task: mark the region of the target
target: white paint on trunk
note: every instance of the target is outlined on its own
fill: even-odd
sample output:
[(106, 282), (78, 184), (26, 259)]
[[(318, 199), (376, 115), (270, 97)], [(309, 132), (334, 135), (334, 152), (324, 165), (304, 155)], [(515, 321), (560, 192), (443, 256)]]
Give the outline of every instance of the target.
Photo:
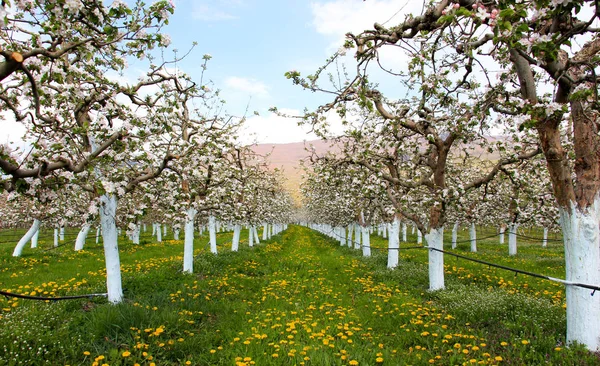
[(100, 197), (101, 202), (100, 213), (106, 267), (107, 283), (108, 301), (114, 304), (120, 303), (123, 298), (122, 284), (121, 279), (120, 262), (118, 246), (118, 239), (116, 221), (117, 200), (114, 195), (106, 194)]
[(179, 240), (179, 237), (180, 231), (179, 227), (174, 227), (173, 230), (174, 236), (174, 240)]
[(152, 225), (153, 232), (152, 230), (152, 236), (155, 236), (156, 234), (156, 229), (157, 225), (158, 224), (154, 223)]
[(197, 212), (193, 207), (189, 207), (186, 212), (186, 218), (184, 228), (184, 247), (183, 270), (184, 273), (193, 273), (194, 246), (194, 223)]
[(31, 239), (31, 248), (37, 248), (38, 244), (38, 243), (40, 228), (38, 228), (34, 234)]
[(509, 229), (508, 241), (509, 255), (514, 257), (517, 253), (517, 238), (516, 236), (518, 224), (511, 223), (508, 227)]
[(346, 243), (346, 232), (345, 227), (341, 226), (338, 228), (339, 236), (339, 240), (340, 246), (344, 246)]
[[(432, 249), (428, 249), (429, 269), (429, 279), (430, 285), (429, 290), (434, 291), (444, 289), (444, 258), (442, 253)], [(435, 229), (432, 228), (425, 238), (429, 247), (441, 250), (443, 250), (443, 227)]]
[(476, 228), (475, 223), (471, 223), (469, 231), (470, 241), (470, 248), (471, 252), (477, 252), (476, 232)]
[(357, 224), (355, 224), (355, 237), (354, 248), (356, 249), (360, 249), (361, 245), (361, 234), (362, 236), (361, 230), (361, 226)]
[(241, 231), (241, 227), (242, 228), (240, 224), (235, 224), (234, 227), (232, 243), (232, 251), (237, 252), (239, 249), (239, 243)]
[(160, 224), (157, 223), (156, 226), (156, 238), (158, 243), (162, 242), (162, 232)]
[(216, 219), (213, 215), (209, 215), (209, 235), (210, 249), (213, 254), (217, 254), (216, 232)]
[(78, 251), (83, 249), (85, 244), (86, 239), (91, 228), (91, 223), (86, 222), (78, 234), (75, 245), (75, 251)]
[(252, 230), (254, 234), (255, 243), (258, 244), (260, 244), (257, 228), (256, 226), (252, 226)]
[(398, 251), (399, 245), (399, 237), (400, 219), (397, 217), (395, 217), (393, 222), (390, 225), (389, 231), (388, 246), (388, 255), (387, 268), (391, 269), (397, 267), (398, 263), (399, 249)]
[(353, 244), (352, 246), (353, 230), (354, 232), (353, 225), (351, 224), (349, 224), (347, 228), (347, 233), (348, 231), (346, 245), (351, 248), (352, 248)]
[(166, 238), (167, 230), (167, 226), (165, 223), (163, 226), (163, 234)]
[(420, 244), (422, 243), (422, 233), (418, 228), (417, 230), (417, 243)]
[(132, 240), (133, 244), (139, 245), (140, 243), (141, 223), (140, 225), (139, 220), (136, 224), (132, 237)]
[(370, 257), (371, 255), (370, 240), (370, 231), (368, 227), (362, 227), (362, 240), (363, 256), (366, 257)]
[(263, 226), (262, 240), (264, 241), (268, 240), (268, 223), (264, 223)]
[(101, 231), (100, 226), (98, 226), (96, 231), (95, 242), (97, 244), (99, 243), (99, 239)]
[(546, 228), (545, 226), (543, 229), (543, 238), (542, 245), (543, 247), (547, 247), (548, 230), (547, 226)]
[(64, 241), (65, 230), (64, 226), (60, 228), (60, 234), (59, 232), (60, 240), (60, 241)]
[(387, 224), (383, 224), (382, 233), (383, 231), (383, 238), (387, 238), (388, 236)]
[(406, 223), (402, 223), (402, 240), (403, 242), (407, 242), (407, 228)]
[[(559, 208), (561, 225), (563, 233), (565, 248), (566, 274), (566, 280), (600, 286), (600, 234), (599, 230), (600, 214), (600, 194), (595, 200), (592, 206), (582, 210), (572, 205), (570, 209)], [(600, 351), (600, 297), (598, 293), (591, 297), (591, 290), (573, 286), (566, 286), (567, 338), (568, 343), (577, 342), (584, 345), (591, 351)]]
[(249, 226), (248, 229), (248, 241), (249, 247), (253, 247), (254, 245), (254, 236), (252, 232), (252, 226)]
[(459, 226), (459, 224), (460, 223), (456, 222), (453, 227), (452, 232), (452, 249), (455, 249), (457, 246), (457, 234)]
[(54, 228), (54, 247), (58, 247), (59, 243), (59, 230), (58, 228)]
[(13, 252), (13, 257), (17, 257), (21, 256), (23, 249), (27, 243), (39, 229), (41, 224), (40, 220), (36, 219), (34, 219), (34, 221), (31, 227), (19, 241), (16, 246)]
[(501, 225), (500, 227), (499, 234), (499, 244), (504, 244), (505, 236), (505, 225)]

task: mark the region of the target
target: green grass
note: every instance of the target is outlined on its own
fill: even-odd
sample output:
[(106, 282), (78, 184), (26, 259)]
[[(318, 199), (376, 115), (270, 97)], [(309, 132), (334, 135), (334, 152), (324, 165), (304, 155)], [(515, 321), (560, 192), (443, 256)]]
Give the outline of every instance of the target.
[[(430, 293), (427, 289), (427, 252), (421, 249), (401, 251), (400, 266), (392, 271), (386, 269), (386, 251), (375, 250), (372, 258), (363, 258), (359, 251), (340, 247), (337, 242), (306, 228), (291, 226), (289, 230), (253, 248), (247, 248), (247, 231), (242, 234), (243, 241), (239, 253), (230, 252), (231, 233), (218, 234), (218, 256), (207, 252), (207, 235), (196, 239), (195, 274), (181, 273), (183, 242), (168, 239), (158, 245), (146, 236), (137, 247), (122, 239), (120, 247), (126, 301), (116, 307), (99, 298), (50, 303), (0, 298), (0, 364), (141, 365), (178, 365), (188, 363), (196, 365), (377, 365), (434, 364), (447, 365), (467, 363), (529, 365), (545, 364), (582, 365), (599, 364), (598, 358), (577, 347), (565, 348), (564, 288), (559, 285), (446, 256), (446, 290)], [(26, 248), (22, 258), (10, 257), (14, 243), (0, 244), (0, 289), (51, 296), (104, 292), (104, 263), (101, 246), (90, 237), (84, 251), (75, 254), (71, 245), (44, 252), (53, 243), (51, 238), (41, 241), (37, 249)], [(564, 276), (562, 245), (551, 241), (546, 249), (538, 243), (520, 242), (518, 257), (508, 259), (506, 245), (500, 246), (495, 238), (478, 243), (477, 258), (560, 277)], [(374, 247), (386, 248), (386, 241), (374, 235), (371, 242)], [(463, 255), (469, 250), (467, 242), (455, 250)], [(415, 237), (411, 236), (405, 246), (414, 246)], [(466, 232), (460, 232), (459, 240), (466, 240)]]

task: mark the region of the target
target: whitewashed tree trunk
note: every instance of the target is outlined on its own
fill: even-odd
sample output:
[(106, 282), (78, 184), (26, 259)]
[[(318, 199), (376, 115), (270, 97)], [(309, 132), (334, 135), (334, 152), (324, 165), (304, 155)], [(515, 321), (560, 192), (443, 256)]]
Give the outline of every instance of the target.
[(167, 224), (164, 224), (163, 227), (163, 236), (165, 236), (166, 238), (167, 232)]
[(139, 245), (140, 243), (141, 223), (140, 225), (139, 220), (136, 224), (132, 237), (132, 240), (133, 244)]
[(252, 228), (252, 232), (253, 230), (255, 242), (257, 245), (260, 244), (259, 237), (257, 229), (257, 227), (253, 225)]
[(402, 225), (402, 240), (403, 242), (407, 242), (407, 228), (406, 223), (403, 222)]
[(40, 228), (38, 228), (34, 234), (31, 239), (31, 248), (37, 248), (38, 244), (38, 243)]
[(388, 238), (388, 235), (387, 224), (384, 223), (382, 226), (383, 226), (382, 230), (383, 234), (383, 238), (386, 239)]
[(157, 225), (158, 224), (154, 223), (152, 225), (153, 232), (152, 230), (152, 236), (155, 236), (156, 234), (156, 229)]
[(500, 226), (499, 235), (499, 244), (504, 244), (505, 238), (505, 231), (506, 227), (504, 224)]
[(393, 221), (390, 225), (388, 243), (388, 255), (387, 268), (393, 269), (393, 268), (397, 267), (398, 263), (399, 252), (398, 247), (399, 249), (399, 237), (400, 219), (396, 216)]
[(23, 249), (27, 243), (39, 229), (41, 224), (40, 220), (36, 219), (34, 219), (34, 221), (31, 227), (19, 241), (16, 246), (13, 252), (13, 257), (17, 257), (21, 256)]
[[(600, 286), (600, 248), (599, 244), (600, 236), (599, 226), (600, 218), (600, 196), (596, 196), (594, 204), (585, 209), (578, 209), (573, 203), (570, 209), (559, 208), (561, 224), (565, 246), (566, 280)], [(566, 286), (567, 338), (568, 343), (577, 342), (586, 346), (589, 350), (596, 351), (600, 350), (600, 294), (596, 293), (593, 297), (591, 290), (573, 286)]]
[(98, 226), (96, 231), (95, 242), (97, 244), (99, 243), (99, 239), (101, 231), (100, 226)]
[(174, 240), (179, 240), (179, 237), (180, 231), (179, 227), (175, 227), (173, 228)]
[(346, 232), (345, 227), (341, 226), (339, 228), (338, 226), (339, 240), (340, 246), (344, 246), (346, 243)]
[(417, 231), (417, 244), (422, 244), (422, 233), (418, 228)]
[(210, 247), (211, 253), (216, 254), (217, 254), (217, 250), (216, 231), (216, 219), (213, 215), (209, 215), (209, 235)]
[(254, 245), (254, 236), (252, 232), (252, 226), (249, 226), (248, 229), (248, 241), (249, 247), (253, 247)]
[(477, 252), (476, 232), (476, 230), (475, 223), (471, 223), (469, 231), (470, 241), (470, 246), (471, 252)]
[(549, 228), (545, 227), (543, 229), (543, 234), (542, 247), (547, 247), (548, 229)]
[(459, 226), (459, 224), (460, 223), (456, 222), (453, 227), (452, 232), (452, 249), (455, 249), (457, 246), (457, 234)]
[(75, 251), (78, 251), (83, 249), (85, 244), (86, 239), (91, 228), (91, 223), (86, 222), (78, 234), (75, 245)]
[(366, 257), (370, 257), (371, 255), (370, 240), (370, 232), (369, 228), (365, 226), (366, 227), (362, 227), (362, 240), (363, 256)]
[(145, 222), (143, 225), (143, 232), (145, 233), (147, 230), (147, 226)]
[(117, 200), (114, 195), (104, 194), (101, 198), (100, 216), (101, 220), (106, 269), (108, 301), (114, 304), (120, 303), (123, 298), (122, 284), (121, 279), (120, 262), (118, 246), (118, 239), (116, 221)]
[(195, 208), (191, 207), (186, 210), (186, 219), (184, 227), (184, 244), (183, 273), (193, 273), (194, 241), (194, 223), (197, 212)]
[(268, 223), (264, 223), (263, 227), (262, 240), (264, 241), (268, 240)]
[(414, 226), (412, 226), (412, 230), (411, 234), (414, 235), (415, 233), (416, 227)]
[[(437, 251), (429, 248), (429, 273), (430, 291), (434, 291), (444, 289), (444, 262), (443, 253)], [(427, 245), (432, 248), (443, 250), (443, 228), (432, 229), (426, 236)]]
[(58, 247), (59, 243), (59, 230), (58, 228), (54, 228), (54, 247)]
[(354, 231), (353, 226), (352, 224), (349, 224), (347, 228), (347, 233), (348, 231), (346, 245), (351, 248), (352, 248), (353, 244), (352, 245), (353, 231)]
[(239, 249), (239, 243), (241, 231), (241, 227), (242, 228), (240, 224), (235, 224), (234, 227), (232, 243), (232, 251), (237, 252)]
[(162, 230), (161, 225), (157, 223), (156, 226), (156, 239), (158, 243), (162, 242)]
[(517, 239), (516, 235), (518, 226), (518, 224), (514, 223), (512, 223), (508, 225), (509, 230), (508, 243), (509, 255), (514, 257), (517, 253)]
[(353, 224), (355, 225), (355, 237), (354, 248), (356, 249), (360, 249), (361, 245), (361, 237), (362, 233), (361, 230), (361, 226), (357, 224)]
[(60, 228), (59, 237), (60, 237), (60, 241), (64, 241), (65, 240), (64, 238), (65, 234), (65, 230), (64, 226)]

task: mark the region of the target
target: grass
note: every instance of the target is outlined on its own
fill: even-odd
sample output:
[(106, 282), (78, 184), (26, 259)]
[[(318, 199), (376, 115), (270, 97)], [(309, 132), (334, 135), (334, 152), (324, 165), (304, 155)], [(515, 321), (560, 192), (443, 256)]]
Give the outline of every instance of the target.
[[(386, 269), (386, 251), (376, 249), (372, 258), (363, 258), (359, 251), (342, 247), (335, 241), (306, 228), (292, 226), (287, 231), (252, 248), (248, 248), (246, 231), (239, 253), (230, 252), (231, 233), (218, 234), (218, 255), (209, 254), (206, 247), (207, 235), (196, 239), (195, 274), (182, 274), (183, 242), (171, 240), (156, 244), (147, 236), (142, 238), (142, 245), (133, 245), (123, 238), (120, 247), (126, 301), (116, 306), (109, 305), (101, 298), (49, 303), (0, 298), (0, 365), (68, 364), (73, 365), (182, 365), (321, 365), (522, 364), (587, 365), (599, 364), (598, 357), (578, 347), (565, 347), (564, 287), (550, 282), (514, 274), (446, 256), (446, 291), (428, 292), (427, 253), (423, 250), (402, 250), (399, 267), (392, 271)], [(26, 248), (22, 258), (10, 257), (14, 243), (0, 244), (0, 288), (16, 292), (51, 296), (104, 292), (103, 248), (90, 237), (84, 251), (75, 253), (70, 245), (47, 251), (53, 241), (42, 236), (37, 249)], [(550, 242), (547, 248), (533, 242), (520, 242), (518, 257), (508, 258), (506, 245), (500, 246), (495, 238), (478, 242), (477, 258), (560, 277), (565, 276), (561, 243)], [(372, 247), (385, 248), (387, 241), (373, 234)], [(463, 254), (469, 250), (467, 242), (455, 249)], [(459, 240), (466, 240), (466, 232), (460, 232)], [(18, 238), (19, 232), (3, 232)]]

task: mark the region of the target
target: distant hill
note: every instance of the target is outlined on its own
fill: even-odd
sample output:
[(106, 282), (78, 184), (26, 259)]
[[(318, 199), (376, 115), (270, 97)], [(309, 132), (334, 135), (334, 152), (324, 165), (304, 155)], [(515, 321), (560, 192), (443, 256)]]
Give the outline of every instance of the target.
[(300, 161), (310, 155), (305, 148), (312, 144), (319, 154), (329, 151), (329, 142), (321, 140), (312, 140), (314, 141), (280, 144), (260, 144), (252, 146), (252, 150), (261, 155), (271, 154), (269, 159), (270, 163), (268, 167), (280, 169), (284, 171), (284, 176), (287, 178), (286, 187), (292, 194), (295, 198), (299, 199), (299, 189), (301, 181), (302, 170), (300, 166)]
[[(317, 153), (321, 155), (332, 149), (330, 147), (331, 142), (322, 140), (312, 140), (303, 142), (279, 144), (260, 144), (252, 146), (252, 150), (261, 155), (271, 154), (269, 159), (270, 163), (268, 167), (280, 169), (284, 171), (284, 175), (287, 179), (285, 186), (299, 202), (300, 197), (299, 192), (302, 172), (300, 161), (308, 157), (309, 153), (305, 149), (311, 145), (314, 146)], [(478, 146), (474, 146), (471, 152), (472, 156), (477, 157), (482, 160), (489, 160), (494, 161), (498, 159), (497, 153), (488, 153), (485, 149)], [(492, 144), (504, 138), (500, 137), (488, 137), (488, 143)]]

